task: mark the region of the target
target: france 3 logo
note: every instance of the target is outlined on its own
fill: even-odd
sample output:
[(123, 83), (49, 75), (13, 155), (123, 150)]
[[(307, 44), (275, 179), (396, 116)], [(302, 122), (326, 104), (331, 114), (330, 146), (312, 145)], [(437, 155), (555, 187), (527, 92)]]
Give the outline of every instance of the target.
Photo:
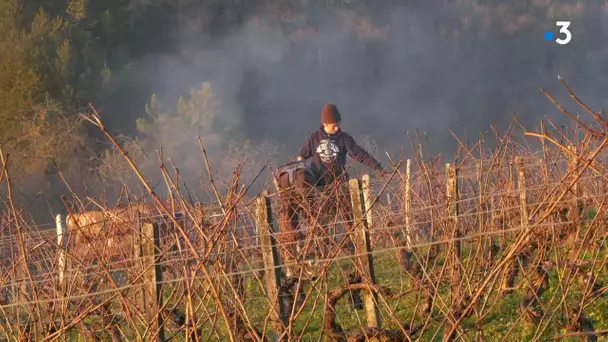
[(564, 45), (568, 44), (572, 40), (572, 35), (568, 28), (572, 23), (569, 21), (556, 21), (556, 26), (559, 27), (558, 36), (553, 32), (549, 31), (544, 34), (545, 40), (550, 41), (554, 41), (559, 44)]

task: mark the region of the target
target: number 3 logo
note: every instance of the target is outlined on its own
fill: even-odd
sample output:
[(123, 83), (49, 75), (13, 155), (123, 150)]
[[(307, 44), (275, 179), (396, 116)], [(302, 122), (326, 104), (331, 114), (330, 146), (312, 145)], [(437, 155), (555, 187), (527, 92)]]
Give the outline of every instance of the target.
[(556, 41), (559, 44), (564, 45), (569, 43), (572, 37), (571, 33), (568, 29), (571, 23), (570, 21), (556, 21), (556, 26), (560, 27), (559, 33), (562, 33), (566, 35), (566, 39), (557, 38)]

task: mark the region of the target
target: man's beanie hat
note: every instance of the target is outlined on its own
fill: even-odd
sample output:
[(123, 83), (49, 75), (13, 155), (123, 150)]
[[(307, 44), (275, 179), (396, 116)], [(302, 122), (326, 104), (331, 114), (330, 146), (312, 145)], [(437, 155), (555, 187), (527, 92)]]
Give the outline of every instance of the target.
[(337, 108), (334, 104), (329, 104), (325, 105), (322, 111), (321, 120), (323, 124), (335, 124), (340, 122), (341, 121), (341, 117), (339, 112)]

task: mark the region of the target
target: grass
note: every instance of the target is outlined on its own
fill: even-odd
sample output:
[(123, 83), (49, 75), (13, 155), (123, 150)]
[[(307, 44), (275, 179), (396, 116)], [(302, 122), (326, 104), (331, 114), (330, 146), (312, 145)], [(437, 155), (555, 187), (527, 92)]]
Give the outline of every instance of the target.
[[(481, 335), (485, 340), (492, 341), (504, 339), (526, 341), (531, 341), (536, 331), (536, 326), (521, 320), (519, 308), (525, 293), (525, 289), (520, 289), (501, 298), (493, 309), (486, 312), (486, 316), (478, 323), (474, 317), (463, 320), (462, 327), (468, 339), (475, 340)], [(416, 311), (419, 295), (417, 291), (407, 291), (414, 287), (413, 280), (402, 271), (394, 253), (377, 253), (374, 258), (377, 284), (390, 288), (393, 295), (400, 298), (389, 301), (390, 310), (399, 322), (406, 324), (413, 319), (413, 323), (423, 323), (423, 318)], [(313, 309), (315, 298), (307, 302), (301, 315), (294, 323), (293, 330), (294, 336), (302, 336), (303, 340), (317, 341), (324, 336), (323, 322), (324, 312), (323, 304), (326, 291), (345, 285), (344, 273), (349, 267), (348, 261), (342, 261), (331, 266), (330, 274), (320, 285), (321, 290), (320, 305)], [(261, 289), (253, 278), (248, 277), (245, 286), (246, 309), (249, 318), (258, 329), (262, 331), (269, 307)], [(352, 310), (344, 297), (335, 308), (336, 320), (346, 331), (355, 330), (365, 325), (364, 310)], [(604, 299), (597, 301), (587, 309), (588, 315), (594, 322), (594, 327), (599, 330), (608, 328), (608, 302)], [(561, 283), (558, 278), (558, 270), (549, 271), (550, 284), (541, 298), (541, 306), (547, 306), (547, 309), (554, 309), (558, 306), (550, 301), (556, 296), (561, 300), (559, 293)], [(565, 332), (561, 327), (567, 323), (563, 314), (559, 310), (546, 330), (539, 336), (542, 341)], [(432, 324), (422, 336), (418, 336), (420, 341), (441, 341), (444, 325), (440, 320)], [(573, 308), (582, 296), (580, 286), (575, 282), (565, 299), (565, 307)], [(387, 329), (395, 330), (399, 329), (384, 306), (380, 303), (383, 327)], [(439, 295), (445, 302), (449, 300), (449, 286), (441, 286)], [(598, 283), (608, 284), (604, 267)], [(441, 254), (437, 259), (437, 270), (444, 264), (445, 258)], [(433, 311), (433, 315), (438, 318), (444, 316), (436, 306)], [(516, 279), (516, 283), (524, 281), (522, 273)], [(495, 288), (490, 297), (498, 296)], [(215, 305), (210, 303), (208, 307), (211, 311)], [(398, 294), (410, 292), (402, 297)], [(561, 277), (565, 276), (566, 272), (562, 271)], [(220, 335), (223, 340), (227, 335)], [(310, 290), (310, 285), (304, 289)]]
[[(514, 283), (521, 286), (509, 295), (501, 296), (496, 285), (484, 298), (489, 298), (489, 304), (482, 310), (463, 320), (460, 324), (468, 340), (477, 340), (481, 335), (486, 340), (512, 340), (531, 341), (535, 337), (543, 341), (565, 333), (564, 327), (569, 323), (568, 317), (581, 301), (585, 302), (581, 286), (568, 268), (557, 266), (548, 270), (550, 284), (540, 298), (540, 305), (549, 317), (542, 322), (549, 324), (539, 336), (537, 326), (523, 320), (519, 308), (526, 292), (524, 272), (517, 275)], [(382, 327), (389, 330), (400, 330), (395, 320), (405, 325), (424, 324), (426, 317), (421, 315), (420, 306), (424, 298), (415, 281), (400, 265), (398, 249), (380, 247), (374, 250), (373, 262), (377, 284), (390, 289), (390, 296), (386, 298), (389, 307), (380, 301)], [(318, 284), (319, 291), (313, 291), (302, 312), (293, 324), (293, 335), (315, 341), (323, 338), (326, 332), (323, 325), (325, 297), (328, 292), (346, 284), (346, 274), (353, 269), (351, 259), (342, 259), (332, 263), (326, 275)], [(444, 265), (448, 269), (453, 266), (446, 257), (445, 245), (441, 245), (440, 252), (430, 264), (426, 264), (425, 269), (437, 280), (438, 294), (428, 327), (421, 335), (414, 335), (421, 341), (441, 341), (445, 326), (444, 318), (446, 307), (440, 303), (449, 303), (451, 291), (448, 277), (438, 278)], [(196, 279), (193, 285), (193, 303), (202, 333), (209, 340), (226, 340), (228, 335), (221, 316), (212, 314), (219, 312), (216, 302), (209, 293), (205, 279)], [(250, 266), (245, 263), (239, 264), (239, 271), (245, 272), (243, 300), (249, 321), (260, 331), (264, 330), (269, 310), (268, 300), (264, 297), (265, 277), (260, 278), (261, 283), (252, 276), (251, 268), (260, 267), (260, 260), (255, 260)], [(575, 260), (583, 266), (585, 272), (591, 271), (592, 262), (597, 262), (593, 271), (600, 287), (608, 286), (608, 271), (605, 266), (607, 258), (605, 245), (600, 242), (583, 244), (577, 251), (581, 253)], [(463, 242), (461, 260), (464, 269), (471, 267), (475, 272), (461, 274), (471, 277), (470, 284), (462, 287), (466, 290), (476, 287), (490, 269), (482, 269), (479, 262), (484, 258), (477, 253), (481, 240), (473, 239)], [(352, 310), (345, 296), (335, 308), (336, 322), (346, 331), (355, 331), (366, 325), (364, 310)], [(185, 291), (183, 282), (168, 282), (162, 286), (163, 302), (178, 315), (186, 316), (186, 299), (179, 296)], [(83, 326), (98, 330), (95, 335), (104, 340), (110, 338), (110, 333), (103, 329), (103, 322), (100, 316), (92, 314), (66, 333), (70, 341), (88, 340), (90, 336), (82, 334)], [(608, 304), (604, 296), (592, 301), (583, 311), (592, 322), (595, 330), (608, 329)], [(533, 262), (538, 260), (568, 262), (570, 251), (565, 244), (554, 243), (547, 246), (544, 256), (536, 250), (529, 258)], [(583, 237), (588, 231), (599, 236), (598, 227), (589, 225), (598, 215), (598, 209), (591, 208), (583, 213), (578, 235)], [(173, 322), (168, 322), (165, 327), (167, 335), (178, 341), (185, 340), (184, 329)], [(132, 330), (133, 326), (123, 321), (118, 326), (129, 340), (136, 340), (137, 334)], [(233, 302), (233, 296), (224, 280), (220, 291), (225, 305)], [(424, 261), (431, 248), (427, 246), (412, 250), (418, 260)], [(504, 239), (499, 236), (493, 237), (498, 246), (503, 242), (507, 245), (512, 244), (514, 236), (507, 235)], [(111, 306), (115, 312), (124, 315), (125, 311), (118, 301)], [(184, 274), (171, 275), (166, 271), (164, 277), (167, 281)], [(505, 249), (495, 256), (495, 263), (506, 254)], [(305, 283), (303, 291), (310, 291), (311, 285)], [(134, 290), (129, 290), (128, 298), (133, 299)], [(143, 335), (145, 329), (141, 324), (139, 333)], [(208, 317), (218, 318), (204, 321), (199, 320)], [(397, 237), (402, 233), (396, 230), (393, 237)], [(216, 287), (222, 278), (214, 280)], [(72, 310), (78, 310), (77, 306), (71, 305)]]
[[(389, 194), (398, 200), (410, 199), (407, 213), (402, 202), (389, 207), (379, 201), (373, 208), (373, 233), (382, 238), (372, 252), (377, 285), (389, 288), (391, 292), (380, 294), (379, 306), (383, 330), (399, 331), (399, 326), (415, 328), (414, 339), (422, 341), (442, 341), (448, 337), (456, 337), (460, 340), (500, 340), (519, 341), (574, 340), (581, 337), (562, 337), (564, 333), (608, 330), (608, 304), (604, 293), (608, 291), (608, 276), (605, 238), (608, 228), (606, 217), (606, 165), (599, 153), (608, 145), (601, 130), (594, 131), (592, 126), (579, 127), (570, 137), (556, 126), (550, 133), (543, 124), (542, 133), (523, 133), (542, 141), (542, 159), (523, 142), (513, 136), (512, 127), (503, 137), (495, 131), (499, 146), (486, 154), (482, 141), (472, 147), (461, 145), (451, 165), (459, 167), (457, 175), (449, 174), (440, 160), (424, 151), (420, 137), (413, 143), (415, 172), (399, 170)], [(213, 223), (197, 222), (197, 253), (214, 255), (216, 259), (197, 260), (197, 270), (207, 266), (212, 278), (204, 278), (199, 271), (193, 283), (192, 296), (185, 294), (184, 281), (174, 281), (184, 276), (184, 270), (193, 260), (187, 249), (165, 265), (177, 271), (163, 274), (162, 295), (168, 319), (185, 319), (190, 299), (203, 340), (227, 340), (230, 334), (238, 334), (251, 322), (255, 329), (270, 334), (273, 328), (268, 324), (269, 302), (265, 295), (267, 278), (251, 271), (262, 266), (261, 248), (250, 243), (236, 248), (229, 232), (237, 225), (234, 213), (228, 210), (225, 218)], [(15, 303), (27, 318), (39, 316), (74, 324), (63, 337), (92, 339), (92, 331), (107, 340), (113, 328), (118, 328), (127, 340), (136, 340), (148, 326), (134, 300), (134, 290), (125, 291), (124, 297), (112, 301), (103, 311), (87, 312), (91, 304), (77, 305), (82, 299), (74, 299), (67, 310), (47, 303), (64, 296), (55, 288), (56, 276), (47, 269), (31, 265), (23, 274), (15, 275), (6, 267), (7, 284), (18, 278), (22, 280), (37, 277), (30, 303)], [(345, 296), (332, 310), (325, 311), (327, 294), (346, 285), (346, 274), (352, 270), (351, 260), (335, 258), (293, 323), (292, 336), (310, 340), (328, 338), (324, 325), (325, 314), (335, 312), (336, 323), (351, 334), (366, 326), (363, 310), (352, 311)], [(404, 222), (411, 221), (412, 228), (422, 233), (435, 232), (435, 246), (423, 245), (411, 248), (408, 261), (400, 251)], [(19, 241), (19, 249), (30, 261), (55, 260), (57, 252), (56, 244)], [(221, 196), (213, 180), (210, 184), (222, 204), (246, 201), (238, 196), (244, 188), (237, 169), (231, 184), (226, 184)], [(462, 254), (455, 258), (450, 251), (456, 246), (453, 217), (446, 217), (446, 208), (453, 214), (455, 191), (458, 195), (458, 227), (464, 238), (460, 243)], [(227, 264), (235, 267), (223, 271), (242, 273), (244, 293), (235, 295), (230, 288), (234, 280), (223, 278), (218, 269)], [(166, 321), (166, 335), (178, 341), (186, 339), (183, 323)], [(73, 297), (94, 296), (98, 300), (110, 296), (91, 293), (85, 282), (71, 289), (68, 295)], [(167, 187), (178, 200), (186, 197), (168, 181), (174, 178), (162, 163), (161, 168)], [(124, 152), (95, 114), (86, 118), (101, 130), (120, 151)], [(133, 163), (132, 168), (157, 205), (163, 204)], [(574, 151), (580, 160), (594, 159), (595, 163), (583, 169), (573, 168), (573, 155), (566, 151)], [(132, 277), (142, 272), (144, 265), (136, 261), (124, 271)], [(374, 193), (383, 196), (387, 186), (382, 180), (370, 185)], [(92, 270), (97, 281), (104, 281), (106, 267), (100, 264)], [(585, 209), (578, 218), (567, 210), (578, 203)], [(24, 334), (9, 331), (8, 322), (0, 326), (5, 337)], [(196, 214), (196, 209), (181, 201), (179, 210)], [(22, 223), (18, 220), (7, 220), (10, 233)], [(266, 226), (257, 224), (254, 207), (250, 216), (258, 230)], [(120, 257), (130, 258), (134, 248), (130, 246)], [(112, 325), (108, 319), (118, 315), (122, 320)], [(416, 265), (424, 272), (419, 276), (412, 275)], [(568, 187), (574, 178), (578, 194)], [(6, 240), (16, 247), (18, 240), (11, 236)], [(7, 320), (16, 328), (16, 318), (10, 315)], [(425, 302), (430, 304), (428, 316), (422, 309)], [(107, 280), (100, 289), (112, 289)], [(458, 320), (457, 329), (450, 326), (453, 319)], [(12, 314), (1, 305), (3, 316)], [(12, 212), (7, 218), (19, 217), (20, 213)], [(608, 127), (608, 123), (596, 119), (602, 127)], [(462, 336), (446, 336), (453, 330)], [(210, 284), (218, 291), (211, 296)], [(405, 175), (412, 181), (403, 184)], [(308, 282), (303, 291), (311, 290)], [(481, 160), (483, 168), (475, 168)], [(20, 266), (13, 260), (14, 270)], [(567, 86), (572, 98), (578, 100)], [(428, 257), (436, 249), (438, 254)]]

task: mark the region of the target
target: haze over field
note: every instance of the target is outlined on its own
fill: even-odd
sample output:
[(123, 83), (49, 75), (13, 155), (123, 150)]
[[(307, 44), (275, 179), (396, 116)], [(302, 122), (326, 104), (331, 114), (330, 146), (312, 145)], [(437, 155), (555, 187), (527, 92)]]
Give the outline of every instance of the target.
[[(107, 152), (106, 139), (87, 124), (84, 132), (69, 131), (64, 139), (54, 139), (57, 131), (67, 132), (62, 121), (46, 115), (44, 139), (35, 139), (31, 131), (36, 106), (54, 104), (57, 112), (72, 118), (92, 102), (111, 132), (139, 139), (126, 145), (153, 181), (160, 181), (155, 150), (161, 146), (195, 188), (205, 173), (197, 137), (202, 136), (219, 176), (229, 179), (236, 164), (249, 155), (247, 180), (267, 163), (275, 166), (295, 156), (304, 138), (319, 126), (320, 111), (325, 103), (335, 103), (344, 115), (343, 127), (365, 146), (378, 145), (375, 155), (386, 165), (388, 161), (382, 150), (399, 155), (403, 146), (410, 150), (406, 130), (427, 132), (432, 149), (449, 158), (457, 146), (449, 129), (461, 137), (466, 130), (470, 142), (489, 130), (493, 120), (503, 132), (514, 115), (531, 130), (546, 116), (562, 124), (564, 116), (538, 91), (543, 88), (570, 108), (574, 108), (556, 76), (560, 74), (593, 109), (600, 110), (605, 102), (608, 47), (607, 9), (605, 3), (558, 0), (514, 1), (499, 4), (485, 1), (455, 1), (448, 3), (421, 1), (257, 1), (227, 0), (133, 1), (126, 7), (118, 0), (94, 4), (80, 0), (57, 3), (10, 1), (0, 4), (2, 44), (16, 48), (2, 51), (0, 118), (4, 123), (1, 136), (5, 147), (24, 160), (13, 172), (23, 178), (23, 199), (28, 198), (46, 184), (52, 189), (47, 200), (67, 192), (56, 171), (65, 171), (76, 192), (87, 191), (92, 194), (121, 183), (137, 184), (112, 150)], [(572, 41), (566, 46), (544, 40), (544, 31), (557, 31), (555, 20), (571, 20)], [(47, 45), (36, 42), (42, 36)]]
[[(243, 134), (256, 140), (273, 139), (290, 147), (290, 152), (296, 152), (305, 136), (318, 126), (320, 109), (326, 102), (336, 103), (344, 114), (346, 129), (357, 135), (370, 135), (380, 146), (392, 149), (399, 148), (405, 141), (404, 131), (420, 130), (428, 132), (438, 149), (447, 152), (455, 147), (448, 129), (461, 133), (466, 129), (474, 137), (487, 130), (494, 119), (502, 129), (510, 122), (510, 114), (516, 115), (525, 126), (535, 126), (545, 114), (553, 119), (563, 117), (538, 89), (544, 88), (557, 97), (565, 100), (563, 89), (556, 80), (559, 73), (595, 108), (600, 108), (606, 83), (599, 75), (605, 71), (606, 36), (605, 7), (593, 9), (591, 5), (558, 6), (556, 1), (538, 2), (529, 5), (497, 22), (492, 11), (508, 11), (502, 7), (446, 5), (442, 6), (381, 4), (367, 6), (358, 16), (344, 8), (341, 12), (327, 8), (306, 11), (306, 15), (294, 16), (291, 30), (280, 31), (275, 25), (260, 30), (256, 16), (245, 17), (241, 26), (225, 30), (225, 34), (210, 39), (179, 28), (173, 31), (175, 49), (170, 53), (146, 56), (140, 60), (134, 82), (151, 87), (171, 103), (191, 87), (195, 87), (203, 80), (209, 80), (228, 106), (219, 115), (230, 125), (236, 123)], [(553, 22), (559, 19), (572, 20), (573, 41), (565, 46), (543, 40), (545, 30), (557, 30)], [(350, 7), (357, 8), (355, 1)]]

